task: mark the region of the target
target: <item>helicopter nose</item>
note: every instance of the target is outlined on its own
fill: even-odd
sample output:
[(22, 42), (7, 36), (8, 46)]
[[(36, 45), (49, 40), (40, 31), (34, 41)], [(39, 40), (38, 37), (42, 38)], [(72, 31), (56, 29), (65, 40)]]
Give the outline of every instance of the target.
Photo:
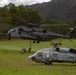
[(7, 33), (7, 36), (8, 40), (11, 40), (11, 33), (9, 33), (11, 32)]
[(36, 60), (36, 57), (34, 56), (30, 58), (34, 61)]
[(28, 59), (30, 61), (35, 61), (36, 59), (36, 57), (34, 56), (29, 56)]

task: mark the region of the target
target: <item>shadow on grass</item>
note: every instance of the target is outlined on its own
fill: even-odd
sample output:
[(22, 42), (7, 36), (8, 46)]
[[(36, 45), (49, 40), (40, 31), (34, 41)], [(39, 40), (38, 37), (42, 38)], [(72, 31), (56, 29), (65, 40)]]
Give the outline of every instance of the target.
[(53, 63), (53, 66), (76, 66), (76, 63)]
[(45, 63), (37, 63), (33, 62), (28, 64), (31, 64), (29, 65), (38, 66), (76, 66), (76, 63), (54, 63), (51, 65), (45, 65)]

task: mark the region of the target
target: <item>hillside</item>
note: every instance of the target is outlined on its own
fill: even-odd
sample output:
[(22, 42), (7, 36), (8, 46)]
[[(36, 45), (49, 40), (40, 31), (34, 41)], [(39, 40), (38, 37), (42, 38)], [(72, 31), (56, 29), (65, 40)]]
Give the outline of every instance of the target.
[(39, 4), (35, 4), (30, 6), (26, 6), (24, 7), (31, 8), (38, 10), (40, 14), (42, 17), (46, 17), (57, 20), (57, 21), (68, 22), (75, 22), (76, 20), (76, 0), (52, 0), (52, 1), (45, 3)]

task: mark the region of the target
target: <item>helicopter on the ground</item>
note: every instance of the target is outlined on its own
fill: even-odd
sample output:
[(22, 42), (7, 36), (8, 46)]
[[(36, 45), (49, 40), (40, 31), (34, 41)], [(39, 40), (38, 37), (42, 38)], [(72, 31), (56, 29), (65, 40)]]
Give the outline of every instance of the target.
[(50, 48), (42, 49), (38, 51), (34, 54), (28, 57), (29, 62), (30, 61), (34, 61), (38, 63), (45, 63), (46, 65), (50, 65), (51, 64), (52, 66), (52, 62), (60, 62), (58, 63), (65, 62), (76, 63), (76, 50), (75, 49), (67, 48), (63, 47), (65, 48), (60, 47), (62, 48), (58, 47), (57, 46), (57, 45), (61, 45), (61, 43), (56, 42), (51, 44), (55, 46), (52, 48)]
[(34, 40), (33, 43), (35, 43), (37, 41), (38, 44), (40, 41), (48, 41), (59, 38), (64, 38), (68, 39), (72, 38), (73, 34), (76, 30), (76, 27), (73, 28), (65, 35), (58, 34), (53, 32), (47, 31), (46, 30), (34, 27), (32, 27), (37, 25), (30, 24), (26, 26), (24, 26), (16, 27), (10, 30), (10, 32), (9, 30), (7, 34), (8, 38), (9, 39), (13, 38), (12, 37), (25, 39)]

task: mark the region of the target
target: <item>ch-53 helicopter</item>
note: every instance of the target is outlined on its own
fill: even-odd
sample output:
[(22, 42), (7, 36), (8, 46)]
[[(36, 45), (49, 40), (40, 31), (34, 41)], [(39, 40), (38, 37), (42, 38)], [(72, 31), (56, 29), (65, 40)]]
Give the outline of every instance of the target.
[(76, 50), (75, 49), (67, 48), (63, 47), (65, 48), (61, 47), (57, 47), (57, 45), (61, 45), (61, 43), (56, 42), (51, 44), (55, 46), (52, 48), (50, 48), (42, 49), (38, 51), (34, 54), (28, 57), (29, 62), (30, 61), (34, 61), (38, 63), (45, 63), (46, 65), (50, 65), (51, 64), (52, 66), (52, 62), (60, 62), (58, 63), (65, 62), (76, 63)]
[(76, 27), (72, 28), (71, 29), (66, 35), (63, 35), (55, 33), (48, 31), (46, 31), (46, 30), (34, 27), (35, 26), (37, 25), (32, 24), (28, 24), (30, 25), (24, 26), (16, 27), (10, 30), (10, 32), (9, 30), (7, 34), (8, 38), (9, 39), (13, 38), (12, 37), (25, 39), (34, 40), (33, 43), (35, 43), (37, 41), (38, 44), (40, 41), (48, 41), (59, 38), (64, 38), (68, 39), (72, 38), (73, 34), (76, 30)]

